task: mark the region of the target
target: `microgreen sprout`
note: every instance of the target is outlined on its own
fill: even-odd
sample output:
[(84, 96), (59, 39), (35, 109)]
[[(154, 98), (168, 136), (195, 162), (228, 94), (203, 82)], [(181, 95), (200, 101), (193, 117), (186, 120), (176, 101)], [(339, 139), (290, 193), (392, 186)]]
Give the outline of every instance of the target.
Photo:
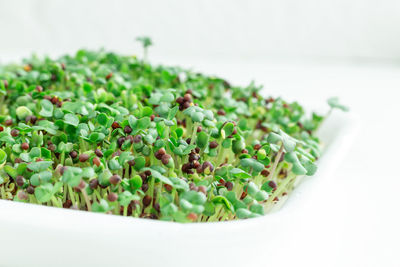
[[(262, 97), (260, 93), (261, 88), (253, 83), (246, 87), (232, 86), (224, 79), (197, 73), (176, 67), (150, 65), (146, 63), (147, 49), (152, 43), (148, 37), (139, 37), (145, 52), (145, 60), (103, 51), (80, 50), (73, 56), (64, 56), (56, 60), (32, 58), (26, 59), (22, 65), (5, 65), (0, 70), (0, 198), (63, 208), (180, 222), (210, 222), (259, 217), (270, 211), (292, 191), (296, 181), (305, 175), (313, 175), (316, 171), (316, 161), (320, 156), (320, 141), (314, 134), (325, 117), (314, 113), (309, 116), (297, 102), (289, 103), (280, 98)], [(331, 108), (346, 109), (334, 98), (328, 101)]]
[(153, 43), (150, 37), (145, 36), (141, 36), (136, 38), (136, 41), (140, 42), (142, 44), (143, 50), (144, 56), (143, 54), (144, 61), (147, 61), (148, 59), (148, 47), (149, 47), (154, 44)]

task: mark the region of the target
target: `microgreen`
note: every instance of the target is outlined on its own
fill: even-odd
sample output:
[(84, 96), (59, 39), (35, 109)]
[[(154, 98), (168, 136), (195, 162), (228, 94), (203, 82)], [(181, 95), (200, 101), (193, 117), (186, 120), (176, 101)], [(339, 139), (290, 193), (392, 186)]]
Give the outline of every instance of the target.
[[(223, 79), (194, 72), (177, 67), (153, 66), (147, 62), (147, 51), (152, 42), (149, 37), (139, 37), (144, 50), (144, 60), (103, 51), (80, 50), (73, 56), (64, 56), (56, 60), (46, 58), (42, 60), (35, 57), (25, 60), (23, 65), (8, 65), (0, 68), (0, 107), (0, 124), (0, 198), (5, 199), (126, 216), (181, 222), (210, 222), (259, 217), (269, 212), (292, 191), (297, 181), (304, 175), (313, 175), (317, 169), (316, 161), (321, 156), (320, 141), (314, 134), (326, 117), (315, 113), (307, 114), (297, 102), (289, 103), (280, 98), (263, 98), (259, 92), (261, 88), (253, 83), (245, 87), (233, 86)], [(336, 97), (327, 101), (331, 109), (347, 110)]]
[(153, 44), (151, 38), (150, 38), (146, 36), (141, 36), (143, 37), (137, 37), (136, 40), (137, 41), (141, 43), (144, 51), (144, 60), (147, 60), (148, 51), (148, 47), (149, 47)]
[(340, 103), (339, 98), (337, 97), (331, 97), (333, 98), (329, 98), (327, 101), (329, 105), (332, 109), (339, 109), (343, 111), (348, 111), (349, 109), (348, 107)]

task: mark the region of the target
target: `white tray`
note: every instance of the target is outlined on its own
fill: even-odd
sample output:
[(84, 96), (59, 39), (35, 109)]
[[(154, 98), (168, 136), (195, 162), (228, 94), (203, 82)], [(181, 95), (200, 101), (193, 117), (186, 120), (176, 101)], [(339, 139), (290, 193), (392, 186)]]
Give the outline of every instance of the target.
[(40, 267), (85, 266), (246, 266), (286, 266), (285, 263), (296, 263), (295, 257), (297, 249), (292, 241), (308, 237), (307, 222), (318, 215), (318, 210), (325, 208), (318, 203), (318, 199), (325, 192), (332, 189), (330, 185), (334, 171), (339, 165), (341, 158), (351, 144), (357, 129), (357, 120), (348, 113), (344, 114), (337, 111), (324, 123), (319, 134), (326, 147), (319, 161), (319, 169), (316, 175), (305, 179), (291, 195), (281, 210), (256, 219), (216, 223), (183, 224), (100, 214), (47, 207), (0, 200), (0, 266), (36, 266)]

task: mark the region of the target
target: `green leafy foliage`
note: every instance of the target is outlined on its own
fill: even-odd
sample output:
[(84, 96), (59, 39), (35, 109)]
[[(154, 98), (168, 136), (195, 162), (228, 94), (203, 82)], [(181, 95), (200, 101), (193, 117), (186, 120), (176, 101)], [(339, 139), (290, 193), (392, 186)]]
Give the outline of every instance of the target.
[[(283, 196), (291, 192), (297, 179), (304, 175), (313, 175), (317, 170), (316, 160), (321, 156), (319, 140), (314, 134), (326, 117), (314, 113), (309, 116), (297, 102), (290, 103), (280, 98), (265, 98), (260, 94), (261, 86), (252, 83), (247, 86), (233, 86), (222, 78), (206, 75), (177, 67), (151, 65), (147, 61), (147, 50), (153, 44), (149, 37), (138, 37), (145, 54), (143, 60), (133, 56), (124, 56), (109, 52), (80, 50), (73, 56), (64, 56), (56, 60), (34, 57), (24, 60), (23, 64), (6, 65), (0, 68), (0, 90), (2, 110), (0, 116), (0, 198), (112, 214), (180, 222), (206, 222), (254, 218), (268, 213)], [(335, 97), (327, 101), (331, 108), (347, 110)]]

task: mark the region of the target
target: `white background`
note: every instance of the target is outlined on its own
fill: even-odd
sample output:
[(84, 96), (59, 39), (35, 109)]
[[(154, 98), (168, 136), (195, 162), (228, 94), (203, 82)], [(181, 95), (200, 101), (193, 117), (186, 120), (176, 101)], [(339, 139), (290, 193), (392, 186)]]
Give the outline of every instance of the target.
[(282, 0), (278, 1), (264, 0), (237, 1), (233, 0), (184, 0), (158, 1), (154, 0), (142, 1), (98, 1), (94, 0), (78, 1), (24, 0), (9, 1), (1, 0), (0, 5), (0, 17), (1, 35), (0, 50), (2, 54), (10, 54), (27, 55), (33, 51), (42, 53), (74, 51), (81, 47), (97, 48), (102, 46), (124, 52), (135, 51), (134, 36), (145, 34), (153, 37), (157, 45), (153, 50), (153, 55), (159, 57), (223, 57), (245, 59), (317, 59), (344, 60), (349, 59), (400, 60), (400, 2), (395, 0)]
[[(330, 187), (319, 193), (316, 202), (326, 204), (326, 210), (317, 212), (309, 218), (309, 229), (316, 228), (315, 232), (298, 228), (298, 236), (294, 235), (286, 248), (288, 257), (282, 261), (282, 266), (373, 266), (400, 266), (400, 199), (399, 150), (400, 96), (400, 1), (356, 0), (323, 1), (319, 0), (243, 1), (215, 0), (215, 1), (0, 1), (0, 61), (10, 61), (28, 55), (32, 52), (54, 54), (77, 51), (81, 47), (94, 48), (102, 47), (124, 53), (141, 53), (140, 47), (133, 41), (136, 36), (145, 34), (152, 36), (156, 46), (150, 48), (151, 61), (169, 64), (178, 64), (225, 77), (237, 84), (245, 84), (254, 79), (265, 86), (266, 93), (300, 100), (304, 103), (322, 103), (328, 96), (337, 95), (351, 107), (352, 116), (359, 116), (359, 132), (347, 154), (339, 164)], [(268, 266), (265, 262), (258, 266)]]

